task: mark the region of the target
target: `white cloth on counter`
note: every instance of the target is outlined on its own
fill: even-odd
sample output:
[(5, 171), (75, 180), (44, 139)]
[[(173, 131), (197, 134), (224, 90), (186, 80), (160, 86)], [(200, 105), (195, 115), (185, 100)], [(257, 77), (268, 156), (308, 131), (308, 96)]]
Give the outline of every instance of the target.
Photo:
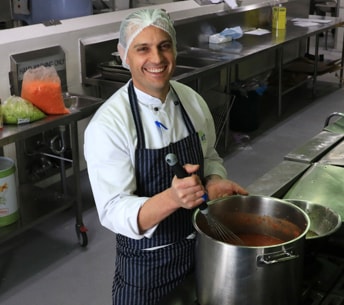
[(321, 24), (326, 24), (331, 22), (333, 20), (326, 19), (308, 18), (293, 18), (292, 21), (293, 22), (295, 26), (305, 27), (309, 27), (318, 26)]
[(309, 22), (301, 21), (303, 22), (294, 22), (294, 25), (297, 26), (304, 27), (308, 27), (319, 26), (319, 23)]
[(259, 36), (264, 35), (270, 33), (271, 33), (271, 31), (264, 29), (258, 28), (253, 30), (247, 31), (246, 30), (245, 34), (253, 35), (257, 35)]
[[(138, 213), (141, 207), (148, 198), (134, 195), (136, 189), (135, 168), (135, 151), (137, 143), (136, 129), (131, 110), (128, 95), (128, 83), (113, 94), (98, 110), (86, 128), (85, 133), (84, 152), (93, 193), (100, 220), (103, 226), (114, 232), (136, 239), (140, 239), (144, 237), (151, 237), (157, 226), (144, 233), (144, 235), (140, 234), (137, 223)], [(175, 104), (176, 98), (171, 90), (164, 103), (136, 89), (142, 123), (144, 127), (146, 147), (151, 149), (164, 147), (183, 138), (188, 135), (179, 106)], [(203, 98), (190, 88), (180, 83), (170, 81), (176, 91), (196, 130), (199, 134), (204, 157), (204, 175), (217, 174), (224, 178), (227, 174), (221, 159), (213, 147), (216, 139), (213, 119), (208, 107)], [(160, 122), (167, 128), (157, 128), (156, 120)]]
[(238, 5), (236, 1), (237, 0), (211, 0), (209, 1), (213, 4), (217, 4), (223, 2), (225, 2), (229, 7), (233, 9), (234, 8), (238, 7)]
[(236, 1), (237, 0), (224, 0), (224, 1), (229, 7), (233, 9), (238, 7), (238, 5)]
[(293, 18), (292, 21), (295, 22), (308, 22), (324, 24), (330, 23), (330, 22), (334, 20), (326, 19), (309, 18)]

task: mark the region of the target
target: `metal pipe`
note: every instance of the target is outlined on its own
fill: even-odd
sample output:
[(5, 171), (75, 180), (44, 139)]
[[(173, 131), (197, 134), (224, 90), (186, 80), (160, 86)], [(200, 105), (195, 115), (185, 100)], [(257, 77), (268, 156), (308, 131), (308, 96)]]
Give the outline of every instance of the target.
[(74, 160), (62, 157), (52, 154), (42, 152), (39, 154), (46, 156), (57, 159), (72, 163), (73, 161)]
[[(65, 195), (67, 194), (66, 172), (65, 167), (65, 163), (64, 153), (66, 149), (65, 140), (65, 136), (66, 126), (60, 124), (59, 128), (60, 136), (56, 136), (50, 140), (50, 149), (55, 153), (61, 156), (58, 158), (60, 161), (60, 166), (61, 186), (62, 190)], [(58, 150), (55, 146), (55, 143), (58, 138), (60, 141), (60, 146)], [(55, 158), (58, 156), (54, 156)], [(41, 153), (44, 154), (46, 153)]]

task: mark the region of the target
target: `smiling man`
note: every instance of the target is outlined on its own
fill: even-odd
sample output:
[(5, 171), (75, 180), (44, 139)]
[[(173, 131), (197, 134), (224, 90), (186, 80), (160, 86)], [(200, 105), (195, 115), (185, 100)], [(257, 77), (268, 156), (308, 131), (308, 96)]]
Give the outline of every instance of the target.
[[(124, 66), (131, 71), (132, 79), (109, 98), (96, 113), (86, 129), (84, 149), (92, 190), (100, 220), (103, 226), (116, 233), (116, 251), (115, 272), (113, 284), (113, 305), (154, 305), (183, 281), (188, 274), (193, 271), (195, 242), (192, 221), (193, 211), (204, 201), (203, 196), (206, 191), (211, 199), (235, 193), (247, 194), (243, 188), (226, 178), (226, 172), (221, 159), (214, 148), (216, 138), (213, 119), (207, 105), (200, 95), (186, 85), (170, 80), (176, 65), (176, 34), (172, 22), (164, 10), (156, 9), (142, 9), (131, 14), (121, 24), (118, 48)], [(179, 180), (165, 161), (165, 156), (170, 153), (174, 153), (190, 176)]]

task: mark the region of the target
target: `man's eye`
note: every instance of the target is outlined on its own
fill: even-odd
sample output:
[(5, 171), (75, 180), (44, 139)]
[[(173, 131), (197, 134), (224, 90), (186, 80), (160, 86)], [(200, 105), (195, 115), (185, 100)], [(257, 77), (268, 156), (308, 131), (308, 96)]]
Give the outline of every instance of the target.
[(148, 50), (148, 48), (146, 47), (141, 47), (136, 49), (138, 50), (136, 51), (140, 52), (144, 52)]
[(168, 50), (172, 48), (172, 44), (170, 43), (166, 43), (161, 45), (161, 49), (166, 50)]

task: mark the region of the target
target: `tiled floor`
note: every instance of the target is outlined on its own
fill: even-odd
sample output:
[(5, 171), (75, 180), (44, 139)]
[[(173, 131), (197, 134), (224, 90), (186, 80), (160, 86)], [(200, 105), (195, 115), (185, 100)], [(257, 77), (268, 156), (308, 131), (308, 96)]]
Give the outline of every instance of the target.
[[(84, 222), (88, 228), (89, 247), (83, 248), (78, 246), (74, 229), (75, 221), (71, 210), (61, 214), (32, 229), (15, 240), (15, 245), (5, 252), (4, 245), (0, 245), (1, 252), (0, 257), (0, 304), (8, 305), (111, 305), (111, 291), (114, 256), (114, 238), (113, 234), (100, 226), (95, 209), (91, 204), (86, 204), (91, 207), (84, 212)], [(321, 77), (317, 87), (317, 96), (315, 100), (310, 99), (310, 93), (305, 86), (285, 97), (283, 102), (285, 111), (282, 117), (276, 118), (276, 99), (264, 99), (261, 106), (260, 127), (252, 133), (231, 133), (231, 146), (224, 156), (224, 160), (230, 177), (245, 187), (250, 184), (280, 162), (286, 154), (320, 132), (328, 114), (335, 111), (344, 111), (343, 99), (344, 91), (338, 87), (338, 79), (332, 74)], [(83, 184), (85, 202), (92, 202), (87, 182)], [(337, 52), (332, 52), (329, 56), (337, 56)], [(239, 142), (240, 138), (246, 140), (244, 144)]]

